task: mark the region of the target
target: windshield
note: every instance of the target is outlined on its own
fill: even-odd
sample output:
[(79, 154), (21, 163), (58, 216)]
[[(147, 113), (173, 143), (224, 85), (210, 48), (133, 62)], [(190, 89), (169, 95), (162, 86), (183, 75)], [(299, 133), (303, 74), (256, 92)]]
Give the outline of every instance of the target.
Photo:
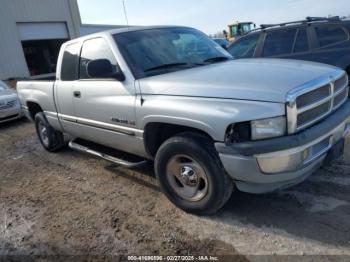
[(114, 37), (119, 49), (129, 66), (136, 79), (173, 72), (199, 66), (206, 65), (210, 63), (216, 63), (225, 61), (233, 57), (228, 53), (219, 45), (214, 42), (203, 33), (197, 30), (189, 28), (162, 28), (160, 29), (149, 29), (138, 31), (132, 31), (115, 35)]
[(249, 23), (247, 24), (242, 24), (241, 27), (241, 33), (244, 34), (245, 34), (249, 32), (253, 29), (253, 25)]
[(253, 30), (253, 24), (251, 23), (241, 23), (238, 25), (232, 25), (230, 28), (232, 37), (235, 37), (243, 35)]
[(231, 29), (231, 36), (234, 37), (239, 35), (238, 30), (238, 25), (234, 25), (230, 27)]

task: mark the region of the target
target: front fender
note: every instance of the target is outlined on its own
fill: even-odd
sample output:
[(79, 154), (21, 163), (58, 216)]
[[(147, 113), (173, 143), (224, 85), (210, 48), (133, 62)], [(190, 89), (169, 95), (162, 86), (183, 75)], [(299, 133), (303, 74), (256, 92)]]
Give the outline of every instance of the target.
[(186, 126), (198, 129), (206, 133), (216, 141), (224, 141), (227, 128), (231, 124), (236, 123), (285, 115), (285, 105), (281, 103), (276, 103), (255, 101), (224, 99), (196, 97), (169, 96), (155, 95), (150, 95), (148, 96), (143, 96), (144, 101), (143, 104), (136, 107), (137, 124), (139, 129), (144, 129), (148, 123), (162, 123)]

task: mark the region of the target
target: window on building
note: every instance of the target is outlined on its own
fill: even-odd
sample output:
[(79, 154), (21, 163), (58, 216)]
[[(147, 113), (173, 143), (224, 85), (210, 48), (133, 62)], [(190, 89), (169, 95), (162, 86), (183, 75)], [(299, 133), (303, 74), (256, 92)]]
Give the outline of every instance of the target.
[(297, 36), (295, 45), (294, 50), (295, 53), (304, 52), (308, 51), (309, 49), (308, 39), (306, 30), (304, 27), (303, 29), (299, 29), (298, 34)]
[(90, 61), (98, 59), (106, 59), (110, 61), (112, 65), (113, 69), (113, 72), (117, 73), (119, 68), (118, 68), (116, 59), (109, 46), (107, 42), (102, 38), (95, 38), (97, 39), (93, 39), (85, 41), (83, 45), (81, 53), (80, 66), (80, 79), (88, 79), (90, 78), (87, 72), (87, 66), (89, 62)]
[(73, 81), (78, 79), (78, 70), (79, 58), (80, 44), (76, 43), (77, 44), (72, 44), (67, 46), (64, 52), (62, 61), (61, 78), (62, 81)]
[(347, 34), (343, 29), (342, 27), (336, 26), (319, 26), (315, 28), (318, 39), (320, 47), (322, 47), (338, 43), (344, 41), (348, 39), (348, 35)]
[(288, 30), (281, 30), (269, 32), (267, 34), (264, 46), (263, 56), (266, 57), (288, 54), (292, 53), (292, 50), (297, 29), (290, 29)]

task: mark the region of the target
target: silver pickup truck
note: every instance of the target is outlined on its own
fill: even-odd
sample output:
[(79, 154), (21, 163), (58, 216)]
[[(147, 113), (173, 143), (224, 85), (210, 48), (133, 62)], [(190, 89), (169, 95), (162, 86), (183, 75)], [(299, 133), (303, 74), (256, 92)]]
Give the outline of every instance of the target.
[[(227, 52), (200, 31), (185, 27), (140, 27), (105, 32), (69, 41), (62, 46), (58, 61), (56, 82), (22, 82), (18, 84), (19, 96), (27, 116), (34, 121), (40, 141), (46, 150), (55, 153), (69, 144), (71, 148), (95, 155), (128, 167), (136, 167), (148, 160), (154, 161), (155, 172), (164, 193), (174, 204), (186, 211), (197, 214), (211, 214), (221, 208), (229, 198), (234, 188), (247, 193), (264, 193), (292, 186), (303, 181), (324, 163), (337, 159), (343, 154), (345, 137), (350, 128), (350, 108), (347, 73), (335, 67), (309, 62), (272, 59), (233, 60)], [(119, 150), (131, 155), (124, 159)]]

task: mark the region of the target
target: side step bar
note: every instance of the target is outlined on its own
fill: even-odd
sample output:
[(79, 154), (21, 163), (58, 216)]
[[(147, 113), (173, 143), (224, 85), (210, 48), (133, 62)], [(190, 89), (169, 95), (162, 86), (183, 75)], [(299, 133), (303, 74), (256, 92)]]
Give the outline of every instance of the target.
[(125, 160), (117, 158), (118, 157), (111, 156), (101, 152), (96, 151), (85, 146), (79, 144), (73, 141), (70, 141), (69, 143), (69, 147), (74, 150), (76, 150), (85, 153), (95, 156), (96, 156), (119, 165), (129, 168), (136, 168), (144, 165), (148, 162), (146, 160), (139, 162), (133, 163), (135, 162), (129, 162)]

